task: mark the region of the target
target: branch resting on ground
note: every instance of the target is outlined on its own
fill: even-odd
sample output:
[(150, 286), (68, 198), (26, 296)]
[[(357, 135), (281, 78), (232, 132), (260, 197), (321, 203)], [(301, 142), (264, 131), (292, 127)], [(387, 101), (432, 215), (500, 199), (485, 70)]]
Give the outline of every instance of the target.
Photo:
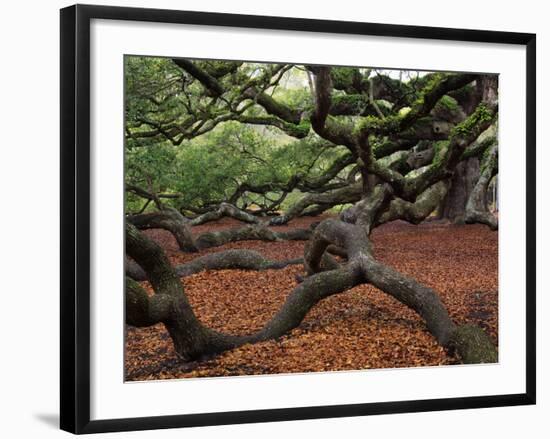
[[(137, 326), (147, 326), (161, 322), (165, 325), (173, 341), (176, 352), (183, 359), (188, 361), (228, 350), (241, 345), (280, 337), (300, 324), (311, 308), (321, 300), (332, 295), (346, 291), (359, 284), (368, 282), (397, 299), (418, 313), (425, 321), (428, 329), (442, 346), (456, 350), (464, 362), (497, 362), (497, 351), (482, 330), (476, 327), (457, 327), (450, 319), (437, 294), (432, 290), (382, 264), (374, 259), (367, 234), (362, 227), (329, 218), (322, 222), (316, 229), (305, 251), (304, 262), (309, 275), (294, 289), (280, 309), (265, 325), (260, 331), (249, 335), (235, 336), (221, 333), (206, 327), (198, 320), (189, 303), (179, 278), (160, 246), (144, 236), (131, 224), (126, 224), (126, 247), (128, 255), (143, 268), (156, 294), (150, 299), (146, 293), (133, 279), (127, 277), (126, 300), (127, 323)], [(331, 245), (345, 249), (348, 256), (348, 264), (329, 267), (322, 263), (327, 249)], [(188, 270), (202, 269), (204, 260)]]
[(154, 229), (158, 228), (168, 230), (175, 238), (181, 250), (187, 252), (194, 252), (213, 247), (220, 246), (233, 242), (252, 240), (273, 241), (296, 240), (308, 240), (311, 234), (312, 228), (304, 229), (297, 229), (281, 232), (272, 231), (262, 222), (257, 222), (244, 226), (218, 231), (206, 232), (194, 237), (191, 231), (191, 226), (218, 219), (225, 215), (247, 222), (253, 222), (255, 217), (233, 206), (223, 204), (218, 210), (206, 213), (192, 220), (186, 218), (173, 208), (166, 208), (161, 211), (127, 216), (127, 221), (141, 230)]
[[(190, 262), (173, 267), (177, 275), (182, 278), (192, 275), (205, 270), (237, 269), (246, 270), (256, 270), (281, 269), (290, 265), (294, 265), (303, 263), (303, 259), (299, 258), (282, 261), (270, 260), (265, 258), (259, 253), (255, 251), (243, 249), (233, 249), (205, 255), (197, 258)], [(127, 259), (126, 264), (126, 275), (137, 281), (143, 281), (147, 280), (147, 274), (135, 261)]]

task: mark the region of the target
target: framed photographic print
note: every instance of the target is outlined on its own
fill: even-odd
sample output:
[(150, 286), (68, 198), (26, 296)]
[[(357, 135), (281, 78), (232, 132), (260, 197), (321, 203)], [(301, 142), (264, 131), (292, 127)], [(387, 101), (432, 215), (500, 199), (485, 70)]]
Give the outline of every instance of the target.
[(76, 5), (61, 10), (61, 428), (74, 433), (85, 433), (535, 404), (535, 38), (533, 34), (195, 12)]

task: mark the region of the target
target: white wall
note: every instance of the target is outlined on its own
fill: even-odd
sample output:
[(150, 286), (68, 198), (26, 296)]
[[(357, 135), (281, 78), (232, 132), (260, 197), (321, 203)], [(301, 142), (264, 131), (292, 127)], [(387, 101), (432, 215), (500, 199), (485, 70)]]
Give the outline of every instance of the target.
[[(0, 118), (1, 122), (0, 153), (0, 196), (2, 211), (0, 218), (0, 311), (1, 338), (0, 361), (0, 429), (5, 437), (54, 437), (65, 435), (56, 428), (58, 405), (58, 237), (59, 175), (58, 154), (58, 9), (71, 3), (57, 0), (46, 2), (28, 1), (3, 3), (1, 17)], [(543, 113), (542, 100), (550, 98), (550, 90), (542, 78), (548, 75), (548, 53), (550, 36), (544, 2), (531, 0), (519, 2), (477, 1), (464, 0), (460, 2), (424, 1), (361, 2), (356, 0), (341, 0), (330, 2), (283, 0), (268, 2), (236, 0), (168, 1), (93, 1), (89, 3), (317, 18), (530, 32), (538, 33), (538, 170), (538, 222), (540, 226), (550, 209), (543, 203), (550, 190), (550, 175), (543, 175), (542, 164), (550, 160), (549, 153), (541, 148), (548, 140), (543, 122), (549, 115)], [(549, 232), (539, 227), (538, 235), (539, 397), (538, 406), (353, 418), (221, 427), (153, 432), (126, 433), (134, 437), (181, 437), (181, 433), (193, 438), (243, 437), (293, 437), (304, 435), (320, 438), (340, 436), (429, 438), (500, 437), (544, 437), (550, 429), (549, 422), (543, 415), (550, 413), (549, 380), (539, 372), (548, 367), (548, 323), (541, 318), (550, 311), (543, 294), (550, 282), (542, 276), (550, 261), (550, 256), (541, 251), (550, 244)]]

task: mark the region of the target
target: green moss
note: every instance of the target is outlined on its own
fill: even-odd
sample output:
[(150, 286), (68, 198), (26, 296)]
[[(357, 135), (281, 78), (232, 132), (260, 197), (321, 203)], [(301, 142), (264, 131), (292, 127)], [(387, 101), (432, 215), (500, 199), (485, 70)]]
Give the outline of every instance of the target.
[(360, 75), (360, 74), (357, 68), (347, 67), (336, 67), (331, 69), (331, 75), (334, 86), (338, 89), (345, 89), (351, 87)]
[(490, 144), (485, 150), (482, 155), (480, 169), (481, 173), (484, 173), (486, 169), (493, 169), (498, 163), (498, 156)]
[(461, 136), (465, 136), (470, 134), (477, 127), (484, 122), (491, 120), (493, 117), (493, 112), (482, 102), (471, 115), (465, 120), (461, 123), (454, 127), (451, 132), (451, 137)]
[(458, 102), (453, 98), (447, 95), (443, 95), (440, 99), (436, 105), (436, 110), (438, 107), (445, 110), (453, 112), (458, 110)]
[(419, 113), (422, 113), (430, 109), (434, 106), (435, 102), (433, 102), (434, 98), (432, 95), (438, 86), (439, 88), (442, 82), (447, 79), (447, 75), (442, 73), (435, 73), (430, 76), (419, 95), (414, 101), (411, 106), (411, 110), (401, 117), (402, 121), (406, 124), (416, 118)]
[(423, 93), (425, 93), (431, 91), (436, 87), (444, 80), (448, 77), (448, 74), (440, 72), (438, 72), (431, 75), (429, 75), (429, 78), (425, 85), (423, 89)]
[(434, 142), (434, 156), (433, 163), (437, 163), (443, 160), (448, 150), (448, 141), (437, 141), (439, 142)]
[(436, 88), (440, 86), (441, 82), (447, 78), (447, 75), (442, 73), (435, 73), (430, 76), (420, 93), (420, 96), (414, 101), (412, 105), (413, 109), (421, 107), (425, 104), (425, 96), (426, 96), (433, 92)]
[(411, 111), (411, 108), (409, 107), (404, 107), (399, 110), (398, 115), (401, 117), (403, 117)]
[(424, 89), (435, 81), (442, 78), (440, 77), (445, 74), (438, 72), (433, 73), (429, 74), (416, 78), (414, 82), (414, 85), (417, 90), (420, 89)]
[(405, 164), (409, 155), (408, 151), (398, 151), (388, 156), (380, 158), (378, 161), (382, 166), (389, 168), (397, 169)]
[(298, 125), (292, 124), (286, 124), (286, 131), (292, 136), (300, 139), (301, 138), (306, 138), (309, 133), (311, 126), (310, 122), (305, 120), (304, 120), (297, 124)]
[(378, 117), (374, 116), (366, 116), (358, 123), (356, 128), (357, 132), (361, 131), (372, 132), (376, 132), (393, 133), (398, 131), (400, 126), (400, 122), (402, 118), (398, 115), (391, 115), (382, 119)]
[(238, 67), (243, 63), (240, 62), (216, 61), (205, 61), (202, 67), (211, 75), (217, 78), (224, 76), (229, 73), (236, 71)]
[(350, 109), (352, 113), (357, 114), (362, 112), (366, 106), (367, 102), (367, 98), (363, 95), (357, 94), (352, 94), (350, 95), (336, 95), (332, 97), (332, 106), (337, 107), (344, 106)]
[(487, 335), (483, 331), (482, 329), (476, 326), (468, 324), (457, 327), (451, 338), (450, 345), (456, 349), (462, 360), (466, 364), (493, 363), (498, 362), (498, 351)]
[[(464, 160), (471, 157), (474, 157), (485, 154), (489, 148), (496, 142), (496, 138), (492, 136), (489, 136), (480, 141), (479, 140), (472, 146), (466, 149), (462, 155), (460, 160)], [(481, 157), (482, 162), (484, 157)]]

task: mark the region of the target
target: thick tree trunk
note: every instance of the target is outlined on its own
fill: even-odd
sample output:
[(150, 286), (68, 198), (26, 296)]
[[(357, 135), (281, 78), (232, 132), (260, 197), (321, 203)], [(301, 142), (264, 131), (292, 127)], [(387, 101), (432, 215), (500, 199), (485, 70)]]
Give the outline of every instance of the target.
[[(482, 156), (479, 175), (468, 199), (466, 207), (465, 220), (468, 223), (480, 223), (488, 225), (493, 230), (498, 230), (498, 219), (489, 210), (487, 204), (487, 193), (491, 179), (498, 173), (498, 143), (495, 141), (492, 145), (487, 148)], [(490, 102), (498, 102), (498, 76), (483, 77), (479, 85), (482, 91), (483, 100)]]
[(479, 161), (476, 157), (472, 157), (458, 164), (452, 177), (449, 189), (441, 207), (440, 218), (448, 220), (455, 224), (464, 224), (465, 220), (465, 216), (466, 204), (479, 177)]
[(487, 205), (487, 193), (491, 179), (496, 175), (498, 168), (498, 146), (496, 143), (488, 149), (484, 155), (481, 167), (481, 172), (478, 180), (469, 198), (466, 206), (465, 221), (468, 223), (480, 223), (488, 225), (493, 231), (498, 229), (498, 218), (490, 212)]

